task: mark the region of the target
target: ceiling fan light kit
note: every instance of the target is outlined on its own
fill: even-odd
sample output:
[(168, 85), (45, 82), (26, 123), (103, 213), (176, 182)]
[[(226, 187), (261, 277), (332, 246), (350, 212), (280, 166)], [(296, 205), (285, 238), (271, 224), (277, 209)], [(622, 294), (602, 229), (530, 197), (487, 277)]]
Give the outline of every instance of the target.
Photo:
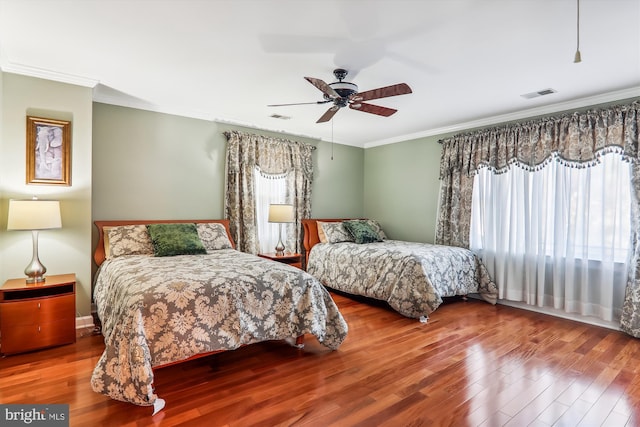
[(320, 104), (332, 102), (333, 104), (320, 118), (316, 123), (320, 123), (330, 121), (340, 108), (348, 107), (352, 109), (368, 113), (387, 117), (397, 112), (397, 110), (372, 104), (361, 102), (382, 98), (407, 94), (412, 93), (411, 88), (405, 83), (400, 83), (363, 92), (358, 92), (358, 86), (351, 82), (342, 81), (346, 78), (348, 71), (339, 67), (332, 72), (338, 81), (328, 84), (320, 79), (309, 77), (303, 77), (322, 92), (324, 100), (314, 102), (287, 104), (273, 104), (268, 106), (282, 106), (316, 104)]

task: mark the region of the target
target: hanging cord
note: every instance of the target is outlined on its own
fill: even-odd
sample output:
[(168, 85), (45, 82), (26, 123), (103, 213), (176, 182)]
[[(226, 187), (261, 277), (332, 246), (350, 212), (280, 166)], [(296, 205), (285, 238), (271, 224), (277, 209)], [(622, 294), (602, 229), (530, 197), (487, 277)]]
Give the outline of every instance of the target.
[(578, 63), (581, 62), (581, 54), (579, 49), (580, 41), (580, 0), (577, 0), (577, 45), (576, 52), (574, 58), (574, 63)]
[(333, 160), (334, 136), (334, 118), (332, 118), (331, 123), (331, 160)]

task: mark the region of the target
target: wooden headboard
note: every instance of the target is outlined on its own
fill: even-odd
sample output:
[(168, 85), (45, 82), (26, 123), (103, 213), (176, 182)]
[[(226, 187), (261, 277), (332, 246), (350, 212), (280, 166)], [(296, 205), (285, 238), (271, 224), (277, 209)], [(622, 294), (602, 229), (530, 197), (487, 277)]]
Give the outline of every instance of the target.
[(230, 231), (229, 220), (223, 219), (218, 220), (122, 220), (100, 221), (94, 221), (99, 233), (98, 238), (98, 242), (94, 254), (94, 260), (99, 267), (105, 259), (106, 256), (105, 251), (104, 227), (128, 225), (141, 225), (160, 223), (219, 223), (223, 224), (227, 232), (230, 241), (235, 249), (235, 244)]
[(318, 228), (317, 221), (326, 222), (339, 222), (348, 220), (354, 218), (334, 218), (330, 219), (302, 219), (303, 233), (303, 244), (304, 252), (305, 270), (307, 264), (309, 255), (312, 248), (315, 244), (320, 243), (318, 232)]

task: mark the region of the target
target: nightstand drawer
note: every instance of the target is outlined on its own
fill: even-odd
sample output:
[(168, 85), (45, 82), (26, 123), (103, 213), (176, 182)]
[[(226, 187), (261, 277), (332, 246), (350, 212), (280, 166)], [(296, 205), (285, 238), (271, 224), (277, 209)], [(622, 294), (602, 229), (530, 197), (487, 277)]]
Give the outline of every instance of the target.
[(56, 321), (38, 324), (13, 326), (2, 331), (1, 351), (5, 354), (9, 354), (33, 350), (62, 344), (66, 344), (75, 342), (75, 319), (60, 319)]
[(7, 303), (0, 305), (0, 323), (9, 322), (12, 326), (29, 325), (36, 325), (42, 323), (47, 323), (64, 318), (75, 318), (75, 294), (55, 297), (20, 301), (11, 303)]

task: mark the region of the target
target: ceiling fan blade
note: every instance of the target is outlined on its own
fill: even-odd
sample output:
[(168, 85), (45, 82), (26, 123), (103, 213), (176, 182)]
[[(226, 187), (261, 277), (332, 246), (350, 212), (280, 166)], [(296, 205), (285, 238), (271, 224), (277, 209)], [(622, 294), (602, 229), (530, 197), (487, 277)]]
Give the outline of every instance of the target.
[(387, 117), (391, 115), (398, 111), (395, 109), (389, 108), (367, 103), (353, 103), (348, 106), (352, 109), (360, 111), (378, 115)]
[(331, 98), (338, 98), (341, 96), (337, 92), (326, 83), (320, 79), (309, 77), (303, 77), (313, 85), (320, 90), (325, 94)]
[(406, 83), (402, 83), (384, 87), (375, 89), (359, 93), (353, 96), (352, 101), (364, 101), (394, 96), (412, 93), (411, 89)]
[(334, 105), (325, 112), (316, 123), (320, 123), (330, 121), (336, 113), (340, 108), (340, 107)]
[(296, 103), (276, 104), (270, 104), (266, 106), (270, 107), (289, 106), (301, 105), (320, 104), (331, 102), (331, 100), (324, 100), (322, 101), (309, 102), (301, 103)]

